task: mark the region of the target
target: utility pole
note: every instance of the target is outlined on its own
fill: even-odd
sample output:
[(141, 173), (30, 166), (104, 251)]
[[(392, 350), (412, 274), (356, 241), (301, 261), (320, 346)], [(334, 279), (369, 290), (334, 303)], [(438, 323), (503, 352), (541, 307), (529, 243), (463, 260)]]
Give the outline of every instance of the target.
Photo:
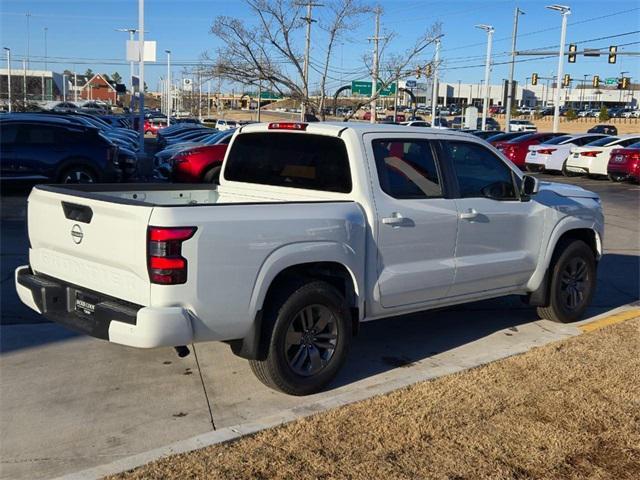
[(492, 40), (494, 31), (494, 27), (489, 25), (481, 24), (475, 27), (487, 32), (487, 46), (485, 70), (484, 83), (483, 105), (481, 129), (484, 131), (486, 127), (486, 122), (489, 100), (489, 78), (491, 66), (491, 58)]
[(138, 23), (139, 21), (138, 30), (138, 42), (139, 64), (139, 134), (139, 147), (140, 153), (144, 154), (144, 0), (138, 0)]
[(394, 98), (394, 106), (393, 121), (396, 122), (397, 120), (398, 97), (399, 89), (399, 84), (400, 72), (399, 68), (396, 72), (396, 86)]
[(11, 67), (11, 49), (8, 47), (3, 47), (6, 52), (7, 58), (7, 67), (8, 75), (7, 79), (8, 87), (8, 112), (11, 113), (12, 111), (12, 107), (11, 84), (11, 80), (12, 76)]
[(30, 57), (30, 20), (31, 14), (32, 13), (28, 12), (24, 15), (26, 15), (27, 41), (27, 43), (26, 64), (30, 67), (29, 63)]
[(258, 95), (257, 104), (256, 121), (259, 122), (261, 121), (261, 101), (262, 87), (261, 76), (259, 77), (258, 86)]
[(26, 111), (27, 99), (27, 64), (25, 60), (23, 60), (23, 103), (25, 111)]
[(438, 76), (440, 56), (440, 50), (441, 42), (439, 37), (435, 41), (435, 52), (433, 73), (432, 80), (432, 108), (431, 123), (432, 127), (436, 127), (436, 114), (438, 98)]
[(376, 103), (377, 85), (378, 81), (379, 57), (379, 42), (380, 38), (379, 34), (380, 20), (382, 9), (378, 6), (375, 10), (375, 35), (368, 40), (373, 40), (374, 44), (373, 64), (372, 83), (372, 99), (370, 105), (370, 123), (375, 124), (377, 118)]
[(75, 71), (74, 72), (74, 101), (77, 102), (78, 100), (77, 91), (78, 93), (77, 86), (77, 75)]
[(505, 116), (506, 131), (509, 131), (509, 125), (511, 120), (512, 98), (516, 94), (513, 90), (513, 81), (515, 64), (516, 50), (516, 45), (518, 26), (518, 20), (520, 14), (524, 15), (526, 13), (516, 7), (514, 15), (514, 24), (512, 38), (511, 60), (510, 65), (507, 94)]
[(208, 80), (207, 83), (207, 117), (210, 118), (211, 114), (211, 110), (210, 112), (211, 106), (210, 102), (211, 86), (211, 80)]
[(48, 27), (44, 27), (44, 69), (47, 70), (48, 68), (48, 64), (47, 59), (48, 55), (47, 44), (47, 39)]
[(307, 16), (301, 18), (307, 22), (306, 35), (306, 40), (304, 64), (303, 70), (304, 82), (303, 89), (304, 97), (301, 107), (301, 116), (300, 120), (304, 122), (309, 94), (309, 74), (310, 52), (311, 30), (311, 24), (317, 21), (312, 18), (312, 7), (320, 7), (324, 4), (313, 3), (313, 0), (307, 0), (307, 3), (294, 3), (298, 6), (307, 6)]
[(66, 102), (66, 97), (67, 79), (67, 75), (65, 74), (63, 74), (63, 102)]
[(560, 44), (557, 73), (556, 88), (554, 92), (554, 109), (553, 128), (553, 132), (557, 133), (559, 129), (560, 99), (560, 93), (561, 87), (559, 83), (563, 77), (563, 72), (564, 56), (566, 36), (567, 19), (571, 12), (570, 6), (553, 5), (547, 7), (547, 8), (561, 12), (562, 16), (562, 26)]
[(171, 87), (171, 50), (164, 50), (167, 55), (167, 78), (166, 82), (167, 87), (166, 96), (167, 99), (166, 104), (167, 126), (170, 126), (170, 120), (172, 108)]
[(199, 66), (198, 68), (198, 117), (199, 121), (202, 121), (201, 107), (202, 91), (201, 70)]

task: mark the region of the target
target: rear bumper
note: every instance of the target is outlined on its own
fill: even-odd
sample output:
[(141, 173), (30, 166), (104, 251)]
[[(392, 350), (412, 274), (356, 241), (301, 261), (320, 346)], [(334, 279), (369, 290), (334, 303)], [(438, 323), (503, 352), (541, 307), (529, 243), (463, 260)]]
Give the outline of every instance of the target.
[[(185, 345), (194, 341), (190, 315), (183, 307), (166, 307), (162, 308), (144, 307), (119, 300), (95, 292), (84, 290), (80, 287), (49, 277), (33, 273), (29, 266), (21, 266), (15, 270), (15, 284), (18, 295), (22, 302), (48, 319), (78, 332), (115, 343), (141, 348)], [(92, 314), (87, 314), (76, 309), (76, 298), (78, 293), (88, 295), (96, 299), (95, 307)]]

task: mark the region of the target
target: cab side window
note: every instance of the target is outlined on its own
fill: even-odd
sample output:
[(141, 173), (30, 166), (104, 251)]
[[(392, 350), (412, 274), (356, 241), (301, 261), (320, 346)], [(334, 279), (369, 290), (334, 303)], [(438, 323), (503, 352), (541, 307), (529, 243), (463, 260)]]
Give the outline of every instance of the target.
[(430, 144), (427, 140), (411, 139), (413, 140), (377, 139), (372, 142), (373, 151), (381, 189), (390, 196), (399, 199), (421, 199), (442, 197), (442, 191), (440, 177)]
[(514, 200), (518, 199), (517, 191), (519, 178), (513, 174), (510, 168), (487, 148), (475, 143), (460, 141), (446, 141), (442, 142), (444, 153), (453, 167), (459, 188), (459, 193), (462, 198), (490, 198), (496, 200)]

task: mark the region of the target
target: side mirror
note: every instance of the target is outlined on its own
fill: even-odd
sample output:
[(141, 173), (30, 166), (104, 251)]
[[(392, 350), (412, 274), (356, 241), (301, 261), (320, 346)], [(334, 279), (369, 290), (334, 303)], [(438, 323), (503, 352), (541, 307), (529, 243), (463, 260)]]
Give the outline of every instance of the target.
[(522, 180), (521, 189), (521, 196), (530, 196), (538, 193), (539, 189), (539, 182), (537, 178), (529, 175), (524, 175)]

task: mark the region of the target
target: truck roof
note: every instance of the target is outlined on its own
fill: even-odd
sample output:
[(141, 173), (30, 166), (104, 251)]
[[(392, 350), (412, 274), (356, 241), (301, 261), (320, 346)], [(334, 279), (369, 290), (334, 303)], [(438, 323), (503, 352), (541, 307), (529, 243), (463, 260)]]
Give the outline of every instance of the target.
[(414, 127), (402, 125), (388, 124), (373, 124), (362, 122), (301, 122), (289, 120), (283, 120), (279, 122), (259, 123), (244, 126), (239, 129), (239, 133), (246, 133), (272, 131), (274, 129), (269, 129), (269, 125), (278, 123), (283, 124), (296, 124), (307, 125), (304, 131), (292, 129), (281, 129), (280, 131), (317, 134), (333, 136), (339, 136), (344, 130), (352, 130), (359, 135), (370, 133), (397, 133), (414, 134), (425, 133), (452, 136), (456, 136), (462, 138), (467, 138), (471, 136), (470, 134), (453, 130), (448, 130), (439, 128), (421, 127)]

